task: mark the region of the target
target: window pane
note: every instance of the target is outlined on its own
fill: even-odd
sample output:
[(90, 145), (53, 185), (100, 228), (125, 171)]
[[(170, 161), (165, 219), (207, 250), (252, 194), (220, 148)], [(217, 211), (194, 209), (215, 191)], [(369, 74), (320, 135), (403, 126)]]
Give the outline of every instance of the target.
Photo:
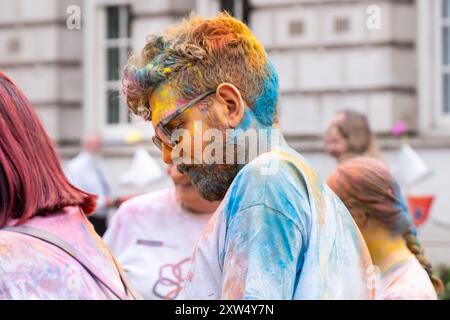
[(443, 107), (444, 113), (450, 114), (450, 74), (446, 74), (444, 75), (443, 84)]
[(450, 18), (450, 0), (442, 0), (442, 8), (443, 14), (441, 15), (445, 18)]
[(445, 27), (444, 29), (443, 27), (443, 61), (444, 65), (449, 65), (450, 63), (450, 29), (449, 27)]
[(119, 56), (119, 48), (108, 48), (107, 51), (107, 64), (108, 80), (118, 80), (119, 78), (119, 65), (120, 61)]
[(107, 122), (108, 124), (112, 124), (119, 123), (119, 91), (117, 90), (108, 90), (107, 95)]
[(250, 6), (249, 0), (221, 0), (220, 3), (220, 8), (221, 10), (225, 10), (233, 16), (247, 24), (249, 24), (249, 14), (251, 9)]
[(234, 15), (234, 0), (221, 0), (220, 6), (221, 8), (221, 10), (225, 10), (232, 15)]
[(119, 119), (120, 123), (131, 123), (131, 114), (124, 100), (122, 95), (119, 95)]
[(111, 7), (107, 7), (106, 15), (107, 21), (107, 38), (111, 39), (114, 38), (118, 38), (119, 36), (119, 7), (115, 6)]

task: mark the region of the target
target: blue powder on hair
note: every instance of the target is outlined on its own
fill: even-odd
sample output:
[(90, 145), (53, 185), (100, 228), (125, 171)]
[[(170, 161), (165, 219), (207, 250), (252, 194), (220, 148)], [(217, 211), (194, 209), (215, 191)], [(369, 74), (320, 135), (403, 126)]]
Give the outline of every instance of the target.
[(170, 43), (164, 42), (162, 37), (158, 37), (155, 42), (155, 46), (158, 50), (158, 54), (156, 54), (150, 63), (141, 68), (137, 69), (132, 66), (129, 71), (134, 74), (134, 77), (139, 84), (141, 88), (147, 88), (155, 87), (161, 82), (167, 80), (169, 72), (165, 71), (169, 68), (175, 64), (175, 59), (167, 54), (166, 50)]
[(267, 76), (264, 82), (263, 89), (261, 95), (256, 99), (254, 104), (251, 108), (257, 119), (265, 126), (271, 126), (273, 125), (276, 109), (278, 98), (278, 75), (272, 63), (268, 60), (267, 71)]
[(396, 197), (397, 201), (396, 202), (396, 206), (400, 209), (402, 218), (402, 226), (398, 226), (399, 231), (407, 231), (405, 230), (412, 232), (414, 236), (417, 236), (417, 230), (414, 224), (410, 213), (405, 199), (400, 189), (400, 187), (397, 182), (394, 185), (394, 190)]

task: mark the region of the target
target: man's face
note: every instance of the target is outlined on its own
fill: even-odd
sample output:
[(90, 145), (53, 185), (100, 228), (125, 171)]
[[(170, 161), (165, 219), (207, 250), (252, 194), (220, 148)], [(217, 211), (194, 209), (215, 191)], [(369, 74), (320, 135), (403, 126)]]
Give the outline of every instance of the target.
[(92, 134), (86, 137), (84, 143), (84, 149), (90, 153), (96, 155), (100, 154), (101, 152), (102, 146), (102, 142), (100, 136)]
[[(236, 163), (230, 164), (206, 164), (203, 156), (205, 148), (210, 142), (203, 139), (205, 132), (211, 129), (217, 129), (222, 133), (223, 141), (226, 141), (225, 132), (227, 127), (223, 118), (223, 106), (214, 99), (209, 99), (210, 104), (205, 101), (201, 101), (178, 116), (167, 125), (167, 129), (171, 131), (176, 130), (183, 130), (188, 134), (178, 140), (178, 144), (190, 145), (190, 151), (187, 157), (183, 152), (179, 153), (174, 153), (171, 147), (165, 144), (162, 147), (162, 156), (164, 161), (169, 164), (177, 161), (181, 157), (186, 157), (191, 160), (191, 164), (187, 164), (186, 161), (178, 165), (178, 169), (182, 172), (189, 174), (193, 183), (197, 188), (202, 197), (210, 201), (215, 201), (222, 200), (238, 171)], [(170, 86), (170, 84), (163, 83), (154, 90), (150, 97), (150, 105), (152, 109), (152, 122), (154, 129), (161, 120), (165, 118), (187, 103), (189, 99), (184, 99), (178, 95), (175, 89)], [(191, 140), (189, 144), (182, 140), (188, 137)], [(225, 152), (226, 147), (224, 142), (223, 156), (227, 156)], [(200, 152), (193, 148), (200, 146)]]

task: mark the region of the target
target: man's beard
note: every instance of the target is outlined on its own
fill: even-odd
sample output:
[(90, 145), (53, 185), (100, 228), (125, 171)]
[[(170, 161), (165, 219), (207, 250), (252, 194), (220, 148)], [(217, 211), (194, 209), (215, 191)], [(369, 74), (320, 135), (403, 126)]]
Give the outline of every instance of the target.
[(193, 184), (203, 198), (209, 201), (221, 201), (225, 196), (229, 187), (232, 183), (238, 172), (238, 165), (234, 164), (207, 164), (193, 165), (179, 164), (177, 167), (180, 172), (189, 174)]

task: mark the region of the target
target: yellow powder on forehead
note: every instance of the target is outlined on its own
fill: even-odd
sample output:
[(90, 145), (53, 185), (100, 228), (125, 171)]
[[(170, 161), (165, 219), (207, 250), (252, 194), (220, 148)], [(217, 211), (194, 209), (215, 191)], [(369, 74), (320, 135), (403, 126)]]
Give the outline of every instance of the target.
[(155, 125), (164, 118), (176, 110), (184, 101), (178, 97), (173, 87), (169, 84), (163, 83), (155, 89), (152, 93), (150, 97), (150, 104), (152, 112), (152, 123)]

